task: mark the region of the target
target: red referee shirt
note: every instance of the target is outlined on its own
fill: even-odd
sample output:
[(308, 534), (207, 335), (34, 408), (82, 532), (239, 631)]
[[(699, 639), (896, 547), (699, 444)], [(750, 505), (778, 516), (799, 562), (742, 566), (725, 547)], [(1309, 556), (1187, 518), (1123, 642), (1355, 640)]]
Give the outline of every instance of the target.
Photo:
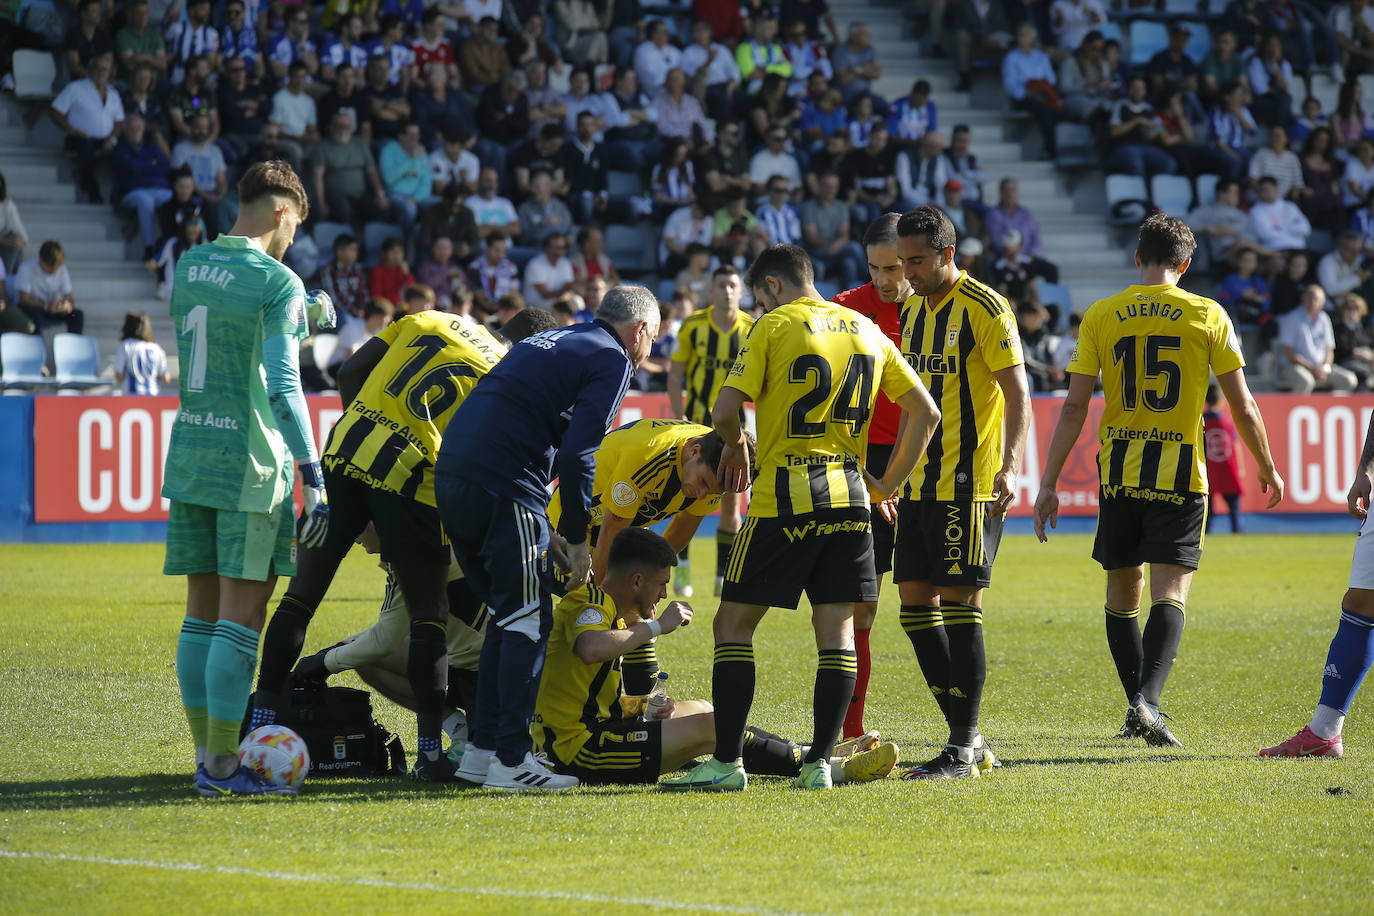
[[(900, 351), (901, 347), (901, 332), (900, 313), (902, 304), (882, 300), (873, 283), (869, 282), (859, 287), (836, 294), (832, 301), (859, 313), (876, 323)], [(870, 425), (868, 440), (870, 444), (895, 445), (901, 410), (880, 391), (878, 395)]]

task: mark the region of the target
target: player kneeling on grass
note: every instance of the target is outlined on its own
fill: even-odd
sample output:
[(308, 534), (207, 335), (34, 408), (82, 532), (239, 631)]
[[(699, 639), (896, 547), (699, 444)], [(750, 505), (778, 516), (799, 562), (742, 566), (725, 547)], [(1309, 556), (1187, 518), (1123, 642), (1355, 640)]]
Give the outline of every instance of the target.
[[(643, 718), (644, 698), (625, 695), (621, 675), (622, 659), (661, 634), (666, 635), (692, 622), (692, 608), (681, 602), (671, 602), (660, 616), (654, 615), (677, 563), (677, 552), (662, 536), (641, 527), (620, 531), (610, 546), (607, 570), (603, 585), (589, 584), (569, 594), (556, 606), (531, 731), (534, 746), (558, 773), (576, 776), (582, 783), (650, 784), (715, 746), (715, 730), (712, 704), (699, 700), (669, 702), (648, 721)], [(805, 748), (752, 726), (744, 731), (743, 768), (756, 774), (797, 777)], [(868, 781), (886, 776), (895, 765), (899, 748), (891, 742), (831, 763), (833, 781)]]

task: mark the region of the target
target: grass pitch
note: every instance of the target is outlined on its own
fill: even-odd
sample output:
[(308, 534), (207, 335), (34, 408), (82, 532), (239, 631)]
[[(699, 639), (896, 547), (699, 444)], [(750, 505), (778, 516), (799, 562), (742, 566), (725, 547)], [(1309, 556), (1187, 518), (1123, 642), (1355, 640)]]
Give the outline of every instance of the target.
[[(1369, 696), (1356, 701), (1343, 760), (1259, 761), (1255, 750), (1287, 737), (1308, 720), (1348, 570), (1352, 538), (1251, 536), (1210, 539), (1190, 603), (1188, 629), (1164, 700), (1185, 749), (1164, 751), (1112, 740), (1125, 708), (1103, 638), (1102, 575), (1088, 558), (1089, 538), (1062, 535), (1043, 547), (1022, 536), (1005, 538), (985, 613), (989, 669), (982, 728), (1006, 766), (989, 777), (954, 785), (887, 781), (802, 794), (781, 780), (757, 778), (743, 794), (686, 797), (642, 789), (588, 789), (546, 798), (415, 786), (407, 780), (309, 780), (297, 800), (201, 801), (189, 789), (190, 748), (172, 664), (185, 585), (160, 575), (161, 546), (0, 546), (0, 729), (0, 883), (7, 912), (273, 911), (598, 913), (633, 906), (638, 911), (777, 912), (1199, 911), (1205, 909), (1371, 912), (1374, 908), (1374, 732)], [(866, 722), (898, 742), (909, 763), (929, 758), (946, 736), (897, 620), (895, 593), (888, 587), (872, 642), (875, 662)], [(758, 686), (752, 722), (807, 741), (815, 654), (805, 612), (774, 611), (757, 634)], [(313, 626), (307, 652), (371, 623), (382, 596), (382, 573), (355, 550)], [(660, 640), (659, 657), (679, 697), (709, 697), (711, 598), (705, 598), (695, 626)], [(414, 748), (413, 718), (378, 698), (379, 717)], [(694, 547), (696, 593), (710, 595), (713, 542)]]

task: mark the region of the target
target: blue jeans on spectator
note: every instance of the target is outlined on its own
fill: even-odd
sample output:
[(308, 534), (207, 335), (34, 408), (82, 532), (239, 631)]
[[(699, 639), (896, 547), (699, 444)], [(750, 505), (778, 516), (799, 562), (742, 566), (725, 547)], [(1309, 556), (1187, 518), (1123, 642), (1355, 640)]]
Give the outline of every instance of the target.
[(151, 250), (157, 241), (158, 229), (156, 209), (172, 197), (170, 188), (139, 188), (130, 191), (124, 195), (120, 202), (121, 206), (131, 208), (136, 211), (143, 243), (145, 247), (145, 259), (152, 256)]
[(1059, 119), (1059, 114), (1041, 102), (1029, 96), (1021, 100), (1012, 100), (1012, 109), (1029, 113), (1036, 121), (1041, 134), (1046, 152), (1052, 159), (1056, 154), (1055, 127)]
[(75, 308), (69, 313), (65, 315), (56, 315), (50, 314), (42, 307), (19, 305), (19, 310), (33, 322), (35, 334), (41, 334), (46, 325), (57, 324), (65, 325), (66, 332), (77, 334), (82, 334), (84, 326), (84, 312), (79, 308)]
[(1127, 174), (1148, 177), (1158, 174), (1173, 174), (1177, 168), (1173, 158), (1161, 148), (1142, 144), (1132, 144), (1128, 143), (1116, 147), (1111, 153), (1108, 160), (1108, 168), (1110, 173)]
[(634, 25), (621, 25), (611, 29), (608, 35), (608, 42), (614, 62), (618, 68), (628, 67), (632, 64), (635, 50), (638, 44), (638, 28)]
[(392, 205), (392, 210), (396, 217), (404, 235), (409, 236), (421, 209), (439, 200), (432, 196), (420, 201), (414, 199), (408, 196), (388, 191), (387, 196)]
[(867, 259), (865, 251), (859, 243), (851, 240), (843, 245), (838, 252), (831, 254), (823, 248), (812, 249), (809, 253), (814, 262), (822, 266), (824, 270), (824, 278), (844, 289), (851, 289), (859, 285), (860, 279), (867, 275)]

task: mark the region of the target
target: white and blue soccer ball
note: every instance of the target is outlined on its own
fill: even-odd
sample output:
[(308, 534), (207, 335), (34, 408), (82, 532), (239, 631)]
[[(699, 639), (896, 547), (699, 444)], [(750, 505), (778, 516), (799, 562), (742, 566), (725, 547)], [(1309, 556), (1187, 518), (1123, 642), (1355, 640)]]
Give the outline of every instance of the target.
[(272, 724), (258, 727), (247, 734), (239, 746), (238, 754), (241, 764), (254, 770), (271, 784), (299, 789), (308, 773), (311, 763), (306, 741), (296, 732), (284, 726)]

